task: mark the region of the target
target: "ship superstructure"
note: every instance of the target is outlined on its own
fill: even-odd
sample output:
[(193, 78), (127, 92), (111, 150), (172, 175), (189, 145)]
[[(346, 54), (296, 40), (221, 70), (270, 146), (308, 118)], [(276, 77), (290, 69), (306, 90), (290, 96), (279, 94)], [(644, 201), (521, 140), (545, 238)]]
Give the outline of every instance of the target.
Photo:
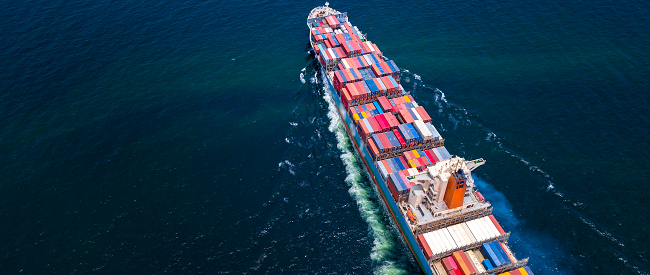
[(486, 162), (482, 159), (468, 160), (450, 154), (444, 146), (445, 141), (434, 126), (428, 114), (401, 85), (401, 71), (393, 61), (385, 58), (377, 46), (367, 39), (366, 35), (348, 21), (347, 13), (338, 12), (326, 4), (310, 11), (307, 21), (310, 32), (309, 39), (331, 94), (337, 106), (337, 110), (375, 188), (408, 248), (424, 273), (441, 275), (534, 274), (527, 266), (528, 259), (517, 259), (507, 245), (509, 235), (491, 214), (492, 207), (475, 188), (472, 171)]

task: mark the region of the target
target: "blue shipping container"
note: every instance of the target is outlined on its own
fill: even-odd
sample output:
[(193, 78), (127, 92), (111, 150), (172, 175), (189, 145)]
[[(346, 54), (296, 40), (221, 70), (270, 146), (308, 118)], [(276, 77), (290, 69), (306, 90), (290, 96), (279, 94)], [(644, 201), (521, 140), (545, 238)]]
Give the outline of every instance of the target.
[(492, 264), (492, 266), (496, 267), (501, 266), (501, 263), (496, 255), (488, 243), (484, 243), (481, 247), (481, 251), (482, 251), (486, 259), (489, 259)]
[(485, 269), (488, 270), (492, 270), (493, 268), (493, 267), (490, 262), (489, 260), (485, 259), (482, 263)]

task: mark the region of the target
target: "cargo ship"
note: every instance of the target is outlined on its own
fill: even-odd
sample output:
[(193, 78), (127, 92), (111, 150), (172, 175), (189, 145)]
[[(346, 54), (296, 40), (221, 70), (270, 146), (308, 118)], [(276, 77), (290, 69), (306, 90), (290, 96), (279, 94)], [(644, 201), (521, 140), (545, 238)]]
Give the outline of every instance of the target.
[(529, 259), (518, 259), (508, 246), (509, 232), (505, 232), (492, 214), (492, 205), (477, 191), (471, 172), (486, 162), (482, 159), (468, 160), (450, 154), (444, 146), (444, 140), (433, 124), (428, 114), (401, 85), (401, 71), (395, 62), (384, 57), (377, 45), (348, 20), (347, 13), (337, 12), (326, 3), (311, 10), (307, 19), (311, 47), (327, 89), (334, 101), (339, 115), (345, 126), (348, 135), (391, 219), (401, 238), (413, 257), (414, 261), (425, 274), (448, 275), (490, 274), (529, 275), (534, 274), (527, 265)]

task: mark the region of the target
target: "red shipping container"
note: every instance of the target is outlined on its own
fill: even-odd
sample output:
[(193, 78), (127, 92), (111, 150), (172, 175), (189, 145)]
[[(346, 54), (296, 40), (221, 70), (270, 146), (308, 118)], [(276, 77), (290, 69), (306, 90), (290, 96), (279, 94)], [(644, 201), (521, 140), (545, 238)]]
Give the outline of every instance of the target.
[(423, 235), (418, 235), (417, 237), (417, 241), (419, 245), (422, 249), (425, 255), (425, 257), (428, 261), (430, 259), (433, 253), (432, 252), (426, 240)]
[(340, 46), (342, 46), (344, 50), (346, 55), (348, 55), (348, 56), (352, 54), (353, 50), (348, 46), (348, 43), (344, 42), (340, 44), (342, 45)]
[(369, 150), (372, 155), (376, 158), (378, 157), (380, 153), (371, 137), (370, 139), (367, 139), (366, 141), (370, 150)]
[(379, 123), (378, 123), (374, 117), (370, 117), (369, 116), (368, 121), (371, 125), (376, 133), (381, 131), (381, 127)]
[(423, 165), (421, 166), (425, 166), (430, 165), (430, 164), (426, 157), (420, 157), (419, 159), (421, 164)]
[(408, 162), (409, 159), (410, 161), (409, 152), (410, 151), (406, 151), (402, 153), (402, 155), (407, 162)]
[(447, 271), (450, 271), (458, 268), (456, 264), (452, 258), (453, 257), (447, 257), (442, 259), (442, 263), (444, 267)]
[(398, 113), (398, 115), (402, 123), (412, 123), (414, 120), (408, 111), (404, 109), (400, 109)]
[(359, 99), (362, 99), (366, 97), (368, 92), (367, 91), (360, 82), (356, 82), (355, 81), (354, 86), (358, 92), (359, 96)]
[(335, 49), (337, 53), (340, 57), (341, 58), (347, 57), (347, 56), (344, 51), (341, 47), (336, 47), (333, 49)]
[(477, 273), (477, 271), (474, 267), (473, 263), (469, 260), (469, 258), (465, 252), (461, 252), (460, 255), (465, 263), (466, 263), (466, 265), (469, 270), (469, 274), (473, 274)]
[(431, 122), (431, 118), (430, 117), (424, 108), (425, 107), (419, 106), (415, 108), (418, 113), (422, 118), (425, 123), (427, 122)]
[(392, 150), (392, 146), (391, 144), (384, 133), (379, 133), (378, 135), (379, 139), (384, 147), (385, 149), (386, 147), (387, 151), (391, 151)]
[(357, 122), (358, 126), (360, 129), (361, 135), (366, 138), (369, 137), (369, 136), (372, 131), (373, 130), (368, 129), (366, 125), (363, 121), (363, 119), (362, 119)]
[(378, 101), (384, 112), (389, 112), (392, 108), (392, 106), (385, 96), (382, 96), (378, 98)]
[(341, 92), (342, 98), (341, 98), (345, 107), (348, 108), (348, 107), (352, 101), (352, 98), (349, 93), (347, 89), (345, 88), (343, 88)]
[(384, 132), (389, 130), (390, 126), (383, 116), (379, 115), (378, 115), (374, 117), (378, 123), (381, 128), (381, 131)]
[(342, 63), (339, 63), (338, 66), (339, 71), (340, 70), (344, 70), (345, 69)]
[(361, 48), (363, 54), (370, 54), (372, 52), (370, 48), (364, 43), (359, 42), (362, 44), (360, 44)]
[(383, 164), (389, 174), (395, 172), (393, 171), (392, 170), (388, 164), (386, 160), (381, 160), (380, 162)]
[(489, 217), (492, 222), (495, 226), (501, 235), (504, 235), (505, 233), (501, 226), (500, 225), (494, 217), (493, 215), (489, 215)]
[(426, 150), (425, 152), (424, 150), (425, 155), (429, 158), (429, 160), (434, 163), (432, 163), (430, 164), (435, 164), (436, 161), (437, 163), (437, 159), (433, 157), (436, 155), (432, 153), (434, 152), (430, 152), (430, 150)]

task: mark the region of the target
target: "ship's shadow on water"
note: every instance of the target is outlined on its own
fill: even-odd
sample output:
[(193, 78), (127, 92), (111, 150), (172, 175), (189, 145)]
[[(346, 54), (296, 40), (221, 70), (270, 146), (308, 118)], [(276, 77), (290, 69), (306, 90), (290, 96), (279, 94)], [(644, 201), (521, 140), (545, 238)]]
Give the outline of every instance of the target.
[[(566, 266), (575, 266), (576, 263), (572, 261), (568, 254), (563, 250), (557, 240), (540, 232), (535, 231), (526, 226), (525, 221), (519, 220), (516, 216), (510, 203), (504, 194), (495, 189), (494, 187), (484, 180), (474, 175), (476, 187), (493, 206), (493, 214), (501, 224), (506, 232), (511, 232), (509, 243), (513, 248), (513, 251), (525, 251), (526, 255), (520, 254), (517, 258), (529, 257), (529, 265), (532, 270), (536, 272), (541, 271), (545, 274), (549, 273), (556, 274), (576, 274), (570, 269), (566, 269)], [(570, 261), (573, 263), (566, 263)]]

